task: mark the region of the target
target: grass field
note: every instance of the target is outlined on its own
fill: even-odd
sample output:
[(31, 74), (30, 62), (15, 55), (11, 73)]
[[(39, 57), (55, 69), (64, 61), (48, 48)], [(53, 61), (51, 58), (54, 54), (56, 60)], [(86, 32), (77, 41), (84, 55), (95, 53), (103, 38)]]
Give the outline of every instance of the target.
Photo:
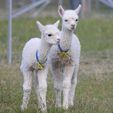
[[(78, 84), (76, 90), (75, 105), (67, 111), (65, 111), (62, 109), (56, 109), (54, 104), (55, 102), (54, 93), (51, 80), (49, 77), (48, 86), (47, 102), (48, 108), (48, 113), (113, 113), (113, 20), (91, 19), (88, 20), (80, 20), (77, 30), (77, 34), (81, 42), (82, 47), (81, 58), (80, 69), (78, 79)], [(21, 56), (21, 52), (24, 45), (26, 41), (32, 37), (39, 36), (40, 36), (40, 34), (37, 28), (35, 23), (36, 19), (28, 19), (22, 18), (24, 19), (17, 19), (13, 21), (13, 64), (8, 66), (6, 58), (7, 52), (7, 21), (0, 21), (0, 113), (20, 113), (20, 106), (22, 98), (22, 77), (19, 68)], [(40, 110), (38, 109), (37, 100), (34, 90), (33, 89), (31, 96), (30, 103), (29, 101), (28, 109), (23, 113), (40, 113)], [(58, 19), (48, 17), (46, 18), (37, 18), (44, 24), (53, 22), (53, 23)]]

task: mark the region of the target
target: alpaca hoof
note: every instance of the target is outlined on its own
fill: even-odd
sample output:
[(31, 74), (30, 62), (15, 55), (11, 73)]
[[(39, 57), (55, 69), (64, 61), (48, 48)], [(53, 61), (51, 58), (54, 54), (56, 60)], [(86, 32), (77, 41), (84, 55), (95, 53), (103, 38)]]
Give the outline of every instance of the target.
[(66, 110), (68, 109), (68, 105), (63, 105), (63, 109)]
[(74, 106), (74, 103), (73, 102), (69, 102), (69, 106), (72, 107)]
[(21, 105), (21, 111), (25, 111), (23, 110), (27, 109), (27, 106)]
[(61, 104), (55, 104), (56, 109), (57, 108), (61, 108)]
[(45, 106), (41, 106), (40, 109), (42, 112), (43, 113), (47, 113), (47, 107)]
[(43, 109), (45, 108), (41, 109), (42, 113), (47, 113), (47, 109)]

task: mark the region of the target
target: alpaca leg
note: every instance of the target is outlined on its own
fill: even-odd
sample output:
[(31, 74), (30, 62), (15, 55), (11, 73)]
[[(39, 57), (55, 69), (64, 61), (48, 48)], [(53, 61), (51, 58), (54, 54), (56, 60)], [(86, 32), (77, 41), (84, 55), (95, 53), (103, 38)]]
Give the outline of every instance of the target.
[(55, 89), (56, 102), (55, 106), (59, 108), (61, 107), (61, 90), (57, 89)]
[(61, 107), (61, 98), (62, 84), (62, 78), (63, 80), (62, 75), (61, 68), (59, 67), (59, 63), (55, 63), (55, 65), (54, 63), (50, 69), (52, 70), (50, 70), (54, 80), (54, 85), (55, 93), (56, 101), (55, 106), (57, 107)]
[(69, 105), (72, 106), (74, 105), (74, 103), (75, 91), (77, 83), (77, 77), (79, 66), (80, 65), (76, 65), (72, 78), (71, 82), (71, 86), (69, 96)]
[(37, 71), (35, 69), (34, 72), (33, 83), (36, 95), (38, 92), (37, 93), (38, 84)]
[(58, 73), (54, 72), (56, 73), (53, 75), (55, 75), (54, 82), (54, 86), (56, 99), (56, 103), (55, 106), (57, 107), (61, 107), (61, 99), (62, 85), (62, 80), (61, 73), (56, 72)]
[(30, 96), (32, 84), (32, 74), (31, 76), (32, 72), (30, 71), (23, 71), (23, 81), (24, 79), (23, 86), (23, 99), (21, 107), (22, 112), (24, 109), (27, 109), (27, 107)]
[(75, 90), (77, 83), (77, 78), (76, 76), (71, 84), (71, 88), (69, 94), (69, 105), (72, 106), (74, 105), (74, 100), (75, 94)]
[(38, 71), (35, 70), (34, 73), (34, 79), (33, 80), (34, 84), (33, 82), (34, 86), (35, 92), (37, 96), (38, 101), (38, 105), (40, 105), (39, 100), (38, 87), (38, 83), (39, 85), (38, 80)]
[(37, 86), (38, 90), (37, 88), (38, 93), (37, 93), (39, 104), (39, 106), (42, 112), (46, 112), (47, 109), (46, 104), (46, 99), (47, 85), (47, 70), (45, 69), (46, 70), (38, 71), (37, 75), (38, 77), (37, 76), (38, 80), (38, 88)]
[(68, 108), (69, 104), (68, 106), (69, 102), (68, 101), (69, 93), (71, 85), (71, 80), (74, 69), (74, 66), (68, 65), (69, 66), (65, 66), (64, 74), (63, 85), (63, 107), (64, 109), (68, 109)]

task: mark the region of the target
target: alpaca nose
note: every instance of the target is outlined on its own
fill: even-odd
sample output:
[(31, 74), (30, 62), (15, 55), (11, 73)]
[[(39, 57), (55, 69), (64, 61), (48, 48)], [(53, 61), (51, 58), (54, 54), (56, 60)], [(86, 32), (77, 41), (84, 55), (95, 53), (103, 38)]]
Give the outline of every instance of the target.
[(60, 40), (60, 38), (57, 38), (57, 42), (61, 41)]
[(75, 26), (75, 24), (70, 25), (72, 26), (73, 29)]

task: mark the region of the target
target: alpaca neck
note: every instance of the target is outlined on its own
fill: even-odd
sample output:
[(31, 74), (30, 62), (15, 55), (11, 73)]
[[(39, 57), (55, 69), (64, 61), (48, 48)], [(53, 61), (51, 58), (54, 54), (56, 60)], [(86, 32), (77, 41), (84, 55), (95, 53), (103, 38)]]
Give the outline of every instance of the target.
[(61, 32), (61, 36), (60, 45), (63, 50), (68, 50), (69, 49), (71, 45), (72, 37), (73, 32), (63, 27)]
[(39, 52), (38, 58), (39, 56), (39, 61), (43, 63), (44, 62), (46, 61), (47, 56), (48, 52), (50, 49), (51, 45), (46, 42), (42, 36), (41, 41), (40, 47), (38, 52)]

